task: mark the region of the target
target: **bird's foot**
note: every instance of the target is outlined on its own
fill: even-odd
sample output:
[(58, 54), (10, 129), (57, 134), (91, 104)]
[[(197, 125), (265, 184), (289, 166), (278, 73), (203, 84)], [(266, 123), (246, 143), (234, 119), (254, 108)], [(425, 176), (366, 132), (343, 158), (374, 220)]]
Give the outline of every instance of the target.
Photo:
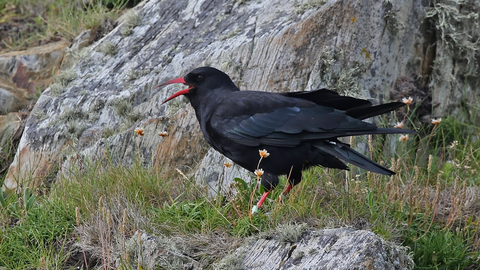
[(259, 212), (259, 208), (261, 207), (268, 195), (270, 191), (266, 191), (266, 193), (265, 191), (261, 198), (257, 204), (258, 205), (253, 206), (251, 212), (253, 214), (255, 214)]
[(282, 195), (286, 195), (285, 196), (289, 194), (289, 193), (293, 187), (293, 185), (289, 184), (288, 185), (287, 184), (282, 192)]

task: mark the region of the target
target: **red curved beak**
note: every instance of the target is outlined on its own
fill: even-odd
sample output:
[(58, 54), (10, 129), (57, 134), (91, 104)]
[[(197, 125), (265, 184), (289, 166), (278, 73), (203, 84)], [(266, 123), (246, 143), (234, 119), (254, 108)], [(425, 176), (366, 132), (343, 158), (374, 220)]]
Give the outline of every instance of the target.
[[(168, 98), (161, 103), (163, 104), (174, 98), (175, 98), (181, 95), (187, 94), (192, 87), (190, 85), (188, 88), (183, 90), (179, 91)], [(162, 87), (166, 85), (177, 83), (181, 83), (186, 84), (184, 78), (178, 78), (176, 79), (170, 80), (159, 85), (154, 89), (156, 89)]]

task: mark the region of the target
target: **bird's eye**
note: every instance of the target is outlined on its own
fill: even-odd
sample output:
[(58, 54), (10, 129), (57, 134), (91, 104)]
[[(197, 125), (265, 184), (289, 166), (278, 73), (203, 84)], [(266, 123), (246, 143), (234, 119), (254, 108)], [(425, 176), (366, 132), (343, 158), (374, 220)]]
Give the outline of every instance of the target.
[(202, 75), (198, 75), (197, 78), (197, 82), (199, 82), (203, 81), (204, 77)]

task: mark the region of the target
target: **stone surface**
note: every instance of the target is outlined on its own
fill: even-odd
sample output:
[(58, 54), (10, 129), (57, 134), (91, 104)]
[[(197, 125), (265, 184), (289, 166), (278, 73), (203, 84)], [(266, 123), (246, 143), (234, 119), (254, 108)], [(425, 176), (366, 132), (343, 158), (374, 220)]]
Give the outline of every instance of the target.
[(260, 269), (265, 270), (272, 269), (327, 269), (332, 270), (355, 269), (367, 269), (400, 270), (413, 269), (414, 264), (411, 258), (408, 257), (405, 249), (386, 242), (370, 231), (347, 229), (349, 228), (338, 228), (304, 232), (298, 241), (290, 243), (282, 243), (281, 237), (277, 236), (271, 239), (259, 239), (249, 246), (245, 246), (238, 251), (237, 256), (244, 256), (243, 263), (244, 269)]
[[(194, 175), (194, 177), (198, 183), (208, 187), (209, 195), (214, 196), (219, 192), (223, 194), (231, 194), (235, 193), (235, 189), (231, 187), (235, 183), (234, 179), (239, 178), (247, 181), (251, 179), (252, 175), (247, 172), (239, 166), (235, 164), (230, 160), (227, 159), (221, 154), (212, 148), (205, 154)], [(232, 165), (231, 167), (221, 166), (222, 163), (228, 163)], [(214, 164), (217, 166), (210, 166)]]
[(24, 51), (16, 51), (0, 54), (0, 114), (4, 114), (21, 110), (34, 101), (33, 98), (46, 88), (53, 80), (53, 76), (59, 69), (69, 43), (65, 41), (61, 41), (45, 45), (31, 48)]
[[(393, 270), (404, 270), (413, 269), (414, 264), (412, 260), (407, 254), (407, 249), (385, 241), (370, 231), (358, 230), (347, 228), (327, 229), (315, 231), (308, 230), (300, 225), (287, 225), (282, 229), (253, 238), (246, 239), (245, 244), (233, 251), (222, 259), (212, 265), (212, 269), (252, 269), (266, 270), (291, 269), (318, 269), (341, 270), (349, 269), (368, 270), (372, 269)], [(140, 265), (149, 269), (165, 268), (188, 269), (201, 269), (198, 261), (187, 252), (181, 252), (179, 247), (168, 237), (157, 237), (138, 230), (126, 243), (131, 265)], [(296, 232), (284, 232), (285, 228), (289, 230), (300, 230)], [(120, 267), (120, 259), (115, 266)]]
[(467, 2), (461, 1), (448, 1), (434, 1), (431, 7), (427, 9), (427, 17), (435, 30), (437, 44), (432, 51), (432, 76), (430, 84), (432, 93), (433, 113), (436, 116), (452, 115), (463, 121), (478, 125), (480, 124), (478, 105), (480, 101), (480, 1), (476, 0)]
[[(192, 109), (183, 98), (161, 105), (162, 101), (180, 88), (173, 85), (157, 91), (155, 87), (159, 82), (182, 76), (195, 67), (207, 65), (216, 67), (228, 73), (241, 89), (282, 92), (308, 90), (327, 87), (349, 95), (369, 98), (375, 103), (400, 99), (419, 92), (418, 96), (427, 96), (441, 89), (431, 89), (432, 66), (444, 48), (437, 45), (438, 35), (430, 31), (435, 22), (436, 16), (426, 17), (430, 1), (407, 1), (401, 2), (364, 0), (360, 1), (332, 0), (325, 2), (275, 0), (263, 1), (203, 1), (151, 0), (136, 11), (143, 21), (127, 35), (121, 34), (126, 22), (120, 24), (109, 34), (88, 48), (75, 67), (60, 74), (60, 79), (42, 94), (29, 118), (16, 155), (5, 181), (6, 187), (15, 188), (18, 180), (29, 184), (49, 173), (62, 173), (68, 177), (69, 167), (83, 160), (99, 160), (111, 158), (113, 163), (129, 165), (138, 160), (146, 166), (161, 168), (164, 174), (178, 176), (177, 168), (185, 175), (196, 175), (197, 181), (212, 183), (214, 178), (223, 179), (224, 161), (222, 157), (211, 153), (201, 134)], [(477, 82), (472, 74), (465, 82), (473, 92)], [(134, 128), (143, 128), (146, 136), (138, 137), (134, 132)], [(452, 89), (456, 95), (468, 99), (458, 88)], [(427, 103), (422, 119), (430, 119)], [(446, 65), (445, 74), (458, 68)], [(166, 130), (170, 136), (161, 137), (156, 134)], [(416, 87), (403, 87), (407, 81)], [(444, 116), (437, 112), (436, 117)]]
[(4, 171), (8, 168), (10, 164), (8, 162), (9, 156), (15, 153), (15, 142), (19, 141), (22, 135), (26, 120), (29, 113), (27, 112), (13, 112), (6, 115), (0, 115), (0, 174), (4, 173)]

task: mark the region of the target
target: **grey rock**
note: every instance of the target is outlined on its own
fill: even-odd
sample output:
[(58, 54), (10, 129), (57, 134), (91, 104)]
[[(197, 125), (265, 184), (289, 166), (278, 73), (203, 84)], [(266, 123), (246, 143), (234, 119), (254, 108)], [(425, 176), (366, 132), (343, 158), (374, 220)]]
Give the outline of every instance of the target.
[(10, 112), (16, 112), (28, 106), (29, 104), (34, 103), (33, 97), (43, 90), (52, 82), (55, 71), (59, 70), (61, 64), (65, 53), (68, 42), (64, 41), (60, 41), (41, 46), (35, 47), (22, 51), (16, 51), (0, 54), (0, 114), (6, 114)]
[[(121, 33), (127, 19), (105, 37), (84, 50), (85, 54), (73, 68), (65, 72), (65, 76), (42, 94), (29, 118), (14, 161), (4, 182), (7, 187), (16, 188), (18, 180), (38, 179), (52, 168), (60, 166), (59, 174), (68, 176), (69, 168), (81, 159), (92, 160), (107, 160), (107, 149), (114, 163), (129, 165), (137, 160), (146, 166), (161, 168), (168, 175), (176, 174), (177, 169), (187, 176), (195, 176), (198, 182), (213, 183), (216, 176), (228, 184), (232, 177), (223, 175), (224, 168), (223, 159), (211, 153), (200, 132), (193, 110), (183, 98), (161, 105), (162, 101), (180, 88), (172, 85), (160, 90), (154, 89), (159, 82), (182, 76), (195, 67), (207, 65), (216, 67), (228, 73), (241, 89), (282, 92), (308, 90), (327, 87), (349, 95), (367, 98), (377, 103), (409, 96), (414, 92), (420, 96), (428, 96), (430, 78), (435, 57), (445, 51), (446, 46), (439, 46), (432, 51), (438, 37), (427, 30), (433, 24), (427, 17), (429, 1), (413, 1), (401, 2), (364, 0), (360, 1), (290, 1), (284, 0), (254, 1), (152, 1), (135, 10), (141, 19), (130, 25), (129, 36)], [(473, 74), (463, 81), (466, 89), (475, 89), (479, 82)], [(415, 87), (400, 88), (399, 81), (413, 81)], [(454, 103), (445, 112), (462, 112), (456, 108), (466, 105)], [(452, 88), (451, 95), (466, 97), (458, 88)], [(133, 132), (137, 128), (144, 128), (145, 136), (139, 137)], [(421, 119), (429, 119), (431, 110), (425, 109)], [(116, 55), (104, 50), (106, 44), (115, 49)], [(438, 88), (431, 91), (436, 95), (444, 84), (436, 84)], [(170, 136), (161, 137), (156, 134), (166, 130)], [(447, 74), (455, 67), (445, 64)], [(458, 72), (457, 82), (465, 78)], [(465, 71), (469, 61), (462, 61)], [(452, 55), (441, 58), (453, 61)], [(470, 63), (476, 63), (476, 53)], [(219, 188), (213, 184), (213, 194)], [(434, 100), (444, 102), (435, 95)], [(244, 171), (239, 177), (246, 177)], [(435, 116), (443, 116), (437, 111)]]
[(301, 238), (297, 242), (289, 243), (282, 243), (278, 236), (271, 239), (259, 239), (249, 246), (243, 247), (247, 251), (243, 260), (244, 269), (329, 269), (333, 270), (354, 269), (383, 269), (388, 270), (399, 269), (413, 269), (414, 264), (411, 258), (407, 254), (405, 248), (384, 241), (372, 232), (368, 231), (345, 228), (339, 228), (335, 229), (328, 229), (316, 231), (308, 231), (303, 233)]
[[(256, 236), (246, 239), (244, 244), (211, 266), (214, 270), (226, 269), (260, 269), (264, 270), (275, 269), (329, 269), (334, 270), (357, 269), (407, 270), (413, 268), (414, 264), (408, 253), (408, 249), (386, 241), (369, 231), (346, 228), (328, 229), (313, 231), (299, 225), (295, 228), (300, 230), (298, 238), (294, 241), (285, 242), (280, 231), (262, 236)], [(163, 268), (174, 269), (200, 269), (201, 265), (193, 254), (181, 250), (169, 237), (151, 235), (138, 230), (126, 243), (125, 247), (130, 257), (129, 264), (136, 266), (140, 265), (149, 269)], [(117, 260), (116, 266), (120, 267), (121, 261)]]

